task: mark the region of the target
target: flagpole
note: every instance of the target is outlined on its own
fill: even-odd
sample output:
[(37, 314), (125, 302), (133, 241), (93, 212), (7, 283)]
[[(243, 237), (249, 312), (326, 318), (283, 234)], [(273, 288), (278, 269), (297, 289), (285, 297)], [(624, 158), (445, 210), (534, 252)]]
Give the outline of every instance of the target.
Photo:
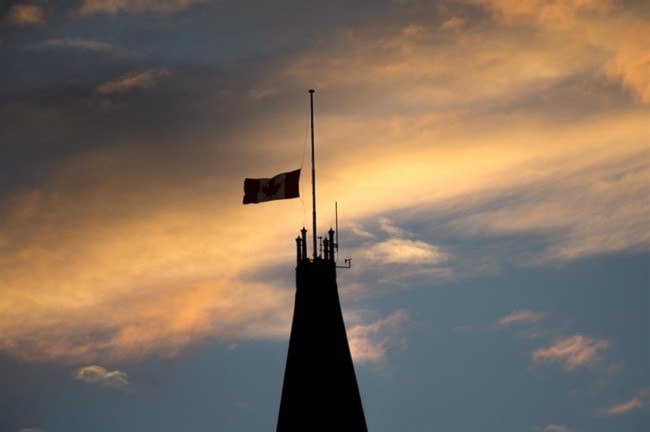
[(311, 143), (312, 183), (313, 224), (313, 257), (316, 261), (318, 251), (317, 248), (317, 240), (316, 207), (316, 193), (315, 172), (314, 129), (314, 118), (313, 97), (315, 90), (313, 89), (309, 89), (310, 97), (310, 108), (311, 130)]

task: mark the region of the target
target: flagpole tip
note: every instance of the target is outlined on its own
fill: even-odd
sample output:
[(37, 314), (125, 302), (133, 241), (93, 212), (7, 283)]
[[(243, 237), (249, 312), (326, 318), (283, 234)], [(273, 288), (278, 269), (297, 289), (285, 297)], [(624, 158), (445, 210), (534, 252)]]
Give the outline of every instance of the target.
[(309, 93), (313, 94), (315, 91), (314, 89), (309, 89)]

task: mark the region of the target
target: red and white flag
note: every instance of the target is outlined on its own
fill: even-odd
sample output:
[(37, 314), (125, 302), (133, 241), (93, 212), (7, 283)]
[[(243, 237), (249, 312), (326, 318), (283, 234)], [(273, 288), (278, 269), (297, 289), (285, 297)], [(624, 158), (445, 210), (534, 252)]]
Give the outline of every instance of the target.
[(244, 184), (244, 191), (243, 204), (259, 203), (273, 200), (288, 199), (299, 197), (299, 187), (300, 169), (293, 171), (279, 174), (271, 178), (257, 179), (246, 178)]

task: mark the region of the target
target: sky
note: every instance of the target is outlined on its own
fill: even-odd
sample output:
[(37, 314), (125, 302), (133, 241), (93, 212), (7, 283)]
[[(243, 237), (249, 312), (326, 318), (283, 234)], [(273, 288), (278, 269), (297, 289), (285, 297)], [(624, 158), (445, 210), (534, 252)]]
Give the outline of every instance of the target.
[[(339, 292), (368, 426), (370, 431), (640, 431), (650, 429), (650, 116), (650, 5), (643, 1), (402, 1), (352, 2), (137, 0), (4, 1), (0, 5), (0, 430), (11, 432), (98, 431), (273, 431), (276, 425), (295, 293), (295, 238), (311, 221), (308, 89), (314, 89), (319, 235), (335, 223), (334, 206), (338, 201), (340, 258), (352, 258), (352, 269), (338, 269)], [(301, 198), (242, 206), (244, 177), (263, 178), (302, 167)]]

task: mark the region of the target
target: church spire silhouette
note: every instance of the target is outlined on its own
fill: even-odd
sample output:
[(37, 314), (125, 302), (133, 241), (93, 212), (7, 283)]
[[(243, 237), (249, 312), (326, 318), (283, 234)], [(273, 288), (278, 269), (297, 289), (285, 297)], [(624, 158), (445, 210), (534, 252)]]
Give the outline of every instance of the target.
[(313, 237), (313, 259), (307, 257), (307, 231), (303, 226), (300, 236), (296, 238), (296, 251), (297, 259), (295, 304), (276, 432), (311, 431), (315, 430), (355, 432), (368, 432), (341, 309), (336, 278), (336, 252), (338, 248), (338, 236), (335, 242), (335, 231), (331, 228), (322, 243), (320, 253), (317, 249), (313, 98), (314, 90), (309, 90), (310, 96), (312, 168)]
[(295, 305), (277, 426), (277, 432), (321, 430), (325, 431), (366, 432), (367, 428), (360, 395), (348, 342), (338, 294), (335, 254), (334, 230), (330, 229), (328, 238), (323, 241), (323, 253), (312, 260), (307, 258), (306, 237), (307, 230), (303, 228), (296, 242), (297, 257)]

